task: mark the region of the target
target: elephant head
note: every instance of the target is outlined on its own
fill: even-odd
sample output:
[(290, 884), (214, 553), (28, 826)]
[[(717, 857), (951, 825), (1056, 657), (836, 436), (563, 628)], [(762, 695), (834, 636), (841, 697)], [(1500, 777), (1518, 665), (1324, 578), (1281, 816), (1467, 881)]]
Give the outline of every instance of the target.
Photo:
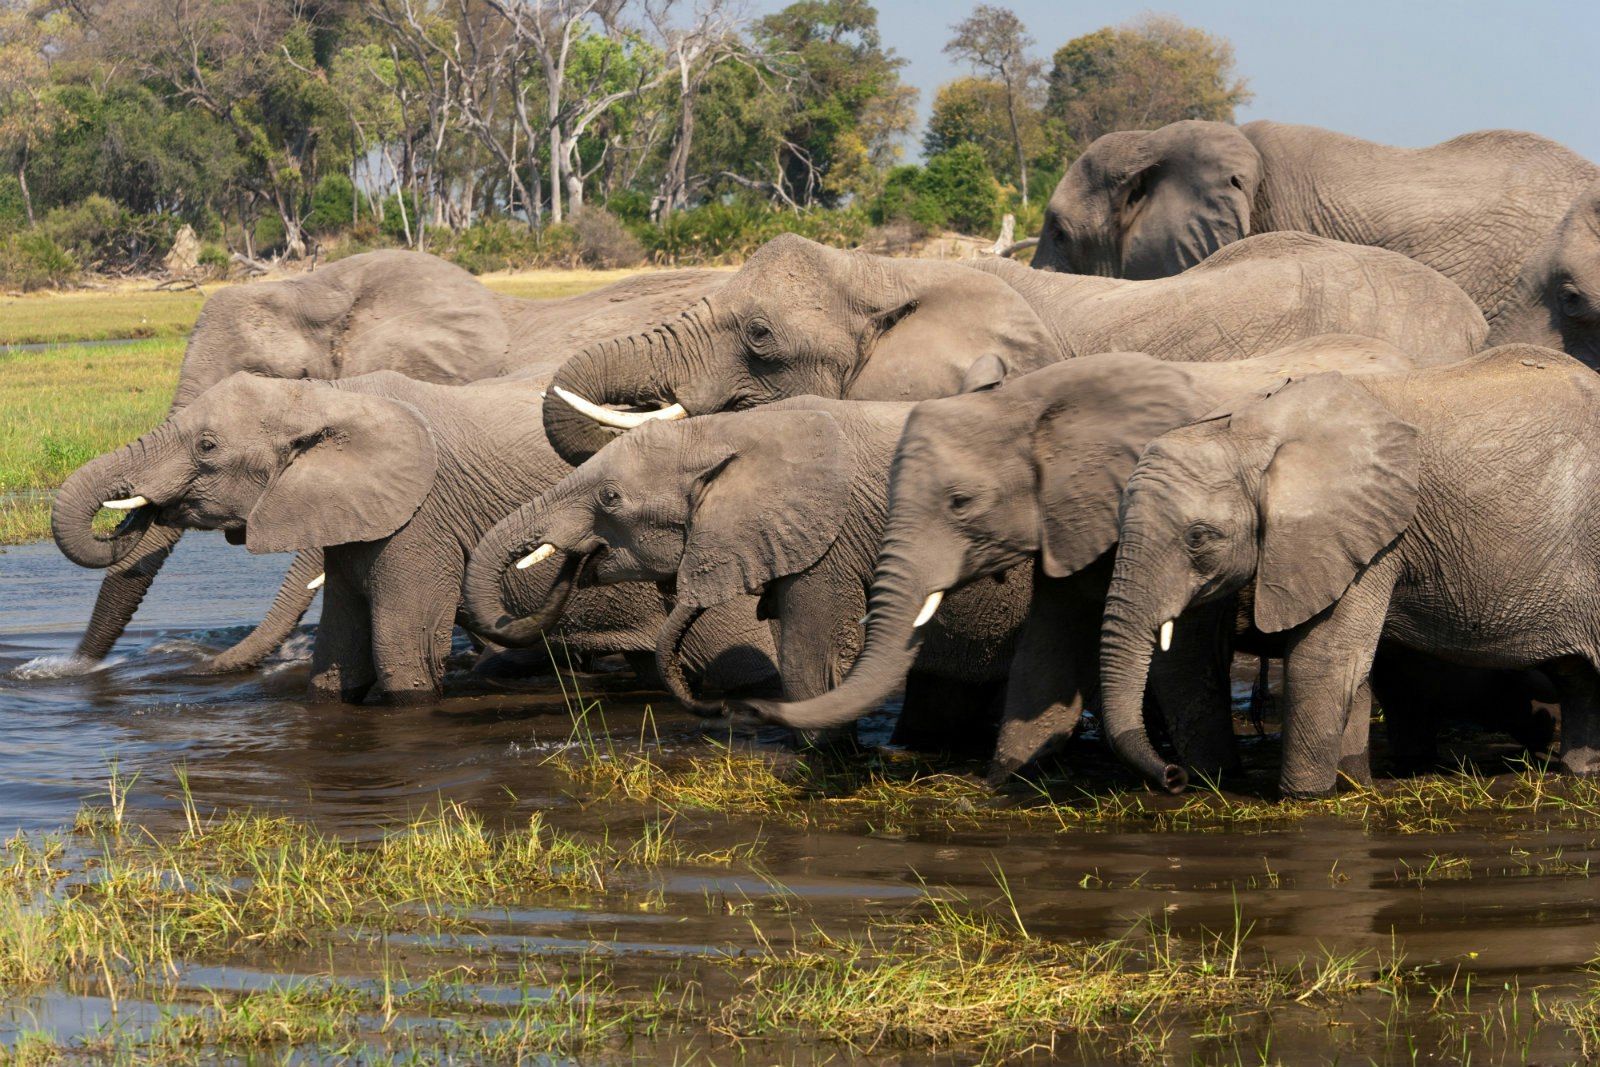
[(1184, 120), (1150, 131), (1120, 131), (1099, 137), (1067, 170), (1049, 201), (1033, 265), (1043, 269), (1130, 279), (1154, 279), (1179, 274), (1220, 248), (1250, 234), (1252, 210), (1262, 174), (1261, 154), (1235, 126), (1219, 122)]
[[(975, 364), (1032, 367), (1068, 354), (1026, 301), (1000, 278), (953, 263), (896, 259), (828, 248), (792, 234), (766, 243), (724, 286), (695, 303), (677, 318), (640, 334), (608, 340), (579, 352), (554, 376), (544, 407), (545, 426), (552, 445), (569, 463), (581, 463), (620, 432), (652, 420), (740, 409), (806, 394), (835, 399), (913, 400), (956, 393)], [(607, 405), (656, 408), (650, 411), (618, 411)]]
[(1119, 545), (1102, 628), (1101, 675), (1105, 728), (1114, 751), (1157, 784), (1175, 793), (1186, 785), (1186, 772), (1157, 756), (1143, 727), (1142, 701), (1152, 657), (1171, 646), (1172, 620), (1190, 608), (1253, 585), (1254, 624), (1268, 634), (1298, 626), (1332, 605), (1359, 575), (1412, 521), (1418, 496), (1418, 435), (1416, 429), (1379, 404), (1373, 395), (1339, 374), (1321, 374), (1288, 385), (1269, 397), (1225, 415), (1173, 431), (1151, 442), (1129, 480), (1123, 496)]
[(1214, 403), (1192, 383), (1194, 368), (1135, 353), (1114, 353), (1075, 358), (1010, 380), (999, 388), (922, 402), (913, 409), (899, 443), (891, 470), (888, 516), (872, 581), (865, 647), (842, 684), (826, 694), (798, 703), (747, 702), (748, 708), (769, 719), (808, 731), (838, 726), (871, 712), (902, 686), (918, 652), (924, 630), (948, 592), (1039, 557), (1044, 574), (1058, 578), (1084, 570), (1116, 543), (1119, 492), (1148, 440), (1197, 417)]
[[(237, 372), (142, 437), (81, 467), (61, 486), (52, 509), (52, 531), (62, 552), (79, 565), (105, 568), (135, 547), (143, 524), (156, 517), (169, 527), (219, 530), (256, 552), (276, 552), (373, 540), (390, 535), (407, 522), (432, 488), (438, 460), (432, 433), (416, 408), (397, 400), (343, 390), (326, 383), (268, 379)], [(102, 506), (132, 511), (130, 522), (107, 539), (95, 535), (91, 523)]]
[(1521, 342), (1564, 351), (1594, 368), (1600, 369), (1600, 184), (1583, 192), (1524, 266), (1510, 295), (1492, 316), (1488, 347)]
[(577, 581), (674, 583), (675, 606), (657, 642), (657, 668), (678, 700), (704, 714), (720, 714), (720, 708), (698, 704), (688, 690), (678, 653), (690, 626), (704, 610), (740, 595), (760, 592), (771, 582), (813, 566), (837, 538), (850, 509), (846, 442), (838, 421), (825, 411), (784, 409), (647, 425), (591, 458), (546, 493), (498, 522), (471, 553), (463, 587), (463, 606), (471, 629), (501, 643), (526, 644), (556, 619)]
[(223, 288), (206, 301), (187, 347), (172, 408), (177, 411), (237, 370), (277, 378), (337, 379), (383, 369), (396, 370), (418, 380), (457, 383), (504, 373), (510, 337), (500, 298), (465, 271), (439, 258), (421, 253), (389, 250), (352, 256), (296, 278)]

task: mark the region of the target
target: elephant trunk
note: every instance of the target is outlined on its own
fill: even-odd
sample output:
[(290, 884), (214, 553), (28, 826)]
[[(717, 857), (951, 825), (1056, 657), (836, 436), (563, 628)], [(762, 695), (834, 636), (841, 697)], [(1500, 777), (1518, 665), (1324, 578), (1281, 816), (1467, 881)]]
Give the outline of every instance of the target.
[(1168, 793), (1179, 793), (1187, 786), (1187, 774), (1181, 767), (1165, 761), (1153, 748), (1145, 728), (1143, 706), (1151, 662), (1157, 642), (1170, 640), (1170, 616), (1154, 609), (1157, 598), (1153, 587), (1142, 583), (1138, 548), (1131, 546), (1126, 527), (1107, 601), (1101, 635), (1101, 687), (1104, 730), (1110, 746), (1120, 758)]
[[(166, 423), (130, 444), (86, 463), (70, 476), (55, 495), (51, 515), (52, 534), (62, 553), (79, 566), (101, 569), (117, 564), (141, 545), (158, 508), (148, 500), (160, 498), (160, 490), (170, 491), (173, 487), (154, 483), (165, 481), (158, 472), (175, 447), (175, 435)], [(115, 504), (129, 513), (109, 537), (100, 537), (93, 529), (94, 518), (107, 503)]]
[[(657, 418), (678, 418), (686, 414), (676, 402), (672, 383), (683, 378), (679, 365), (685, 356), (685, 337), (706, 337), (701, 309), (695, 309), (671, 323), (637, 334), (616, 338), (592, 345), (572, 356), (552, 377), (542, 408), (546, 435), (555, 451), (571, 465), (578, 466), (632, 424)], [(655, 409), (636, 413), (604, 410), (607, 405), (642, 406)]]
[(715, 718), (724, 716), (724, 706), (719, 702), (704, 702), (697, 699), (691, 690), (683, 670), (683, 645), (690, 629), (707, 607), (680, 601), (673, 609), (658, 635), (656, 650), (657, 671), (670, 692), (684, 707), (702, 717)]
[(874, 711), (905, 685), (906, 677), (915, 662), (928, 624), (947, 589), (956, 582), (953, 567), (949, 576), (928, 574), (926, 567), (912, 562), (908, 537), (896, 535), (892, 526), (885, 539), (871, 589), (864, 647), (839, 687), (810, 699), (787, 704), (756, 700), (743, 705), (762, 717), (803, 731), (824, 730), (850, 723)]
[(278, 649), (302, 619), (320, 587), (324, 564), (322, 548), (298, 551), (266, 616), (245, 638), (206, 662), (195, 673), (213, 674), (244, 670), (255, 666)]
[(101, 584), (90, 620), (76, 650), (76, 658), (94, 663), (102, 660), (120, 637), (142, 601), (160, 568), (183, 533), (181, 529), (156, 520), (151, 522), (132, 550), (110, 566)]
[[(530, 532), (543, 529), (541, 500), (518, 509), (491, 528), (470, 554), (463, 580), (463, 608), (467, 628), (479, 636), (510, 648), (534, 645), (559, 620), (588, 556), (556, 550), (542, 553), (543, 545), (529, 544)], [(521, 569), (516, 564), (533, 556), (541, 556)]]

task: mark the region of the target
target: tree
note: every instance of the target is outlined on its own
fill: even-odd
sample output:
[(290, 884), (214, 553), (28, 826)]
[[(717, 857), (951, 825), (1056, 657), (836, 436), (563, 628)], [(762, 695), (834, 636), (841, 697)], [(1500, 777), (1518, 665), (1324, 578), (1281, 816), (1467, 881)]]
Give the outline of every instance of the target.
[[(1011, 132), (1006, 89), (1000, 82), (971, 76), (942, 86), (936, 95), (923, 140), (924, 154), (931, 158), (963, 144), (972, 144), (981, 150), (990, 169), (998, 180), (1021, 189), (1021, 176)], [(1047, 170), (1054, 166), (1057, 149), (1040, 110), (1030, 107), (1018, 114), (1019, 130), (1030, 175), (1037, 177), (1041, 167)]]
[(65, 18), (28, 10), (25, 5), (8, 0), (0, 4), (0, 142), (11, 154), (29, 226), (35, 225), (34, 206), (27, 178), (31, 152), (49, 137), (70, 117), (51, 92), (49, 58), (56, 34), (65, 29)]
[(1023, 137), (1024, 113), (1035, 106), (1032, 101), (1042, 69), (1040, 63), (1026, 54), (1035, 42), (1019, 18), (1009, 9), (980, 3), (968, 18), (952, 27), (954, 35), (944, 48), (946, 54), (969, 63), (974, 69), (986, 72), (1003, 87), (1005, 107), (1014, 149), (1022, 203), (1025, 207), (1029, 202), (1027, 155)]
[(1074, 156), (1100, 135), (1118, 130), (1152, 129), (1184, 118), (1233, 122), (1235, 109), (1252, 99), (1246, 79), (1236, 76), (1231, 42), (1169, 17), (1151, 15), (1118, 27), (1107, 27), (1068, 42), (1054, 54), (1045, 103), (1045, 114), (1059, 122), (1074, 144)]

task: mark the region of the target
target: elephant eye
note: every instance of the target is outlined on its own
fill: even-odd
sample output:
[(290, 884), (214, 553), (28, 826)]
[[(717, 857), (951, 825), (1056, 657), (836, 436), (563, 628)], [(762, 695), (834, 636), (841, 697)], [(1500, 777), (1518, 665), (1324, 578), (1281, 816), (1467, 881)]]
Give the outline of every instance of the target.
[(1562, 285), (1559, 296), (1562, 313), (1571, 316), (1576, 316), (1582, 313), (1584, 306), (1584, 298), (1582, 292), (1570, 283)]
[(1222, 537), (1221, 532), (1214, 527), (1204, 523), (1195, 523), (1186, 530), (1183, 536), (1185, 546), (1192, 551), (1199, 551), (1209, 546)]
[(767, 345), (772, 339), (772, 331), (765, 323), (759, 320), (754, 320), (746, 325), (746, 335), (750, 345), (759, 347)]
[(1237, 175), (1232, 175), (1229, 180), (1231, 185), (1237, 190), (1243, 191), (1243, 186), (1242, 179)]
[(219, 445), (212, 437), (201, 437), (197, 444), (197, 450), (203, 454), (208, 454), (215, 451)]
[(609, 511), (614, 511), (622, 505), (622, 495), (614, 485), (608, 484), (601, 488), (598, 498), (602, 507)]
[(963, 515), (969, 510), (973, 500), (972, 495), (958, 490), (951, 490), (948, 499), (950, 510), (957, 515)]

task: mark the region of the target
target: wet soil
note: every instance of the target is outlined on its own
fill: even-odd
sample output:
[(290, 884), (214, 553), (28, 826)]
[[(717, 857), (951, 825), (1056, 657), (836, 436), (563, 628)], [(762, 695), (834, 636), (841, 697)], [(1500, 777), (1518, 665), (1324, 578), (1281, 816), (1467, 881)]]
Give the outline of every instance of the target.
[[(1401, 996), (1390, 986), (1336, 1001), (1287, 999), (1269, 1011), (1174, 1013), (1157, 1048), (1128, 1044), (1126, 1031), (1054, 1035), (1052, 1048), (1019, 1056), (1025, 1062), (1093, 1063), (1122, 1058), (1208, 1063), (1566, 1063), (1581, 1059), (1580, 1036), (1542, 1017), (1535, 1004), (1588, 995), (1595, 981), (1586, 966), (1600, 953), (1600, 898), (1589, 870), (1600, 865), (1600, 811), (1512, 817), (1491, 802), (1453, 816), (1446, 831), (1324, 813), (1281, 821), (1205, 819), (1181, 830), (1158, 818), (1056, 820), (1038, 816), (1042, 794), (1022, 786), (993, 801), (971, 788), (954, 807), (920, 803), (905, 755), (884, 751), (890, 716), (882, 714), (863, 733), (870, 759), (903, 784), (904, 806), (805, 819), (681, 806), (669, 814), (673, 833), (699, 852), (750, 845), (751, 861), (641, 869), (592, 894), (531, 893), (478, 913), (473, 933), (391, 933), (385, 952), (431, 962), (526, 959), (554, 966), (600, 961), (617, 988), (695, 987), (708, 1009), (739, 990), (745, 972), (731, 966), (825, 938), (861, 936), (871, 923), (914, 915), (931, 893), (965, 899), (975, 911), (1011, 911), (1032, 937), (1055, 941), (1118, 939), (1153, 921), (1185, 939), (1237, 933), (1252, 964), (1361, 954), (1365, 973), (1401, 955), (1412, 976)], [(158, 835), (183, 831), (182, 773), (198, 810), (281, 813), (353, 840), (367, 840), (451, 801), (497, 825), (521, 825), (536, 811), (561, 832), (623, 840), (662, 817), (661, 809), (580, 780), (566, 767), (594, 748), (645, 746), (667, 770), (728, 746), (793, 766), (781, 732), (704, 725), (618, 670), (562, 680), (489, 681), (454, 672), (439, 706), (401, 709), (310, 706), (301, 701), (312, 618), (280, 656), (257, 672), (218, 678), (186, 675), (186, 668), (242, 635), (268, 604), (287, 557), (251, 557), (210, 535), (186, 537), (108, 665), (84, 673), (67, 662), (100, 578), (70, 565), (49, 545), (18, 546), (0, 553), (0, 837), (62, 831), (85, 803), (105, 804), (110, 760), (129, 787), (127, 819)], [(971, 1063), (995, 1054), (964, 1048), (899, 1047), (893, 1034), (852, 1044), (768, 1036), (747, 1042), (685, 1025), (572, 1053), (571, 1062)], [(0, 994), (0, 1043), (39, 1030), (67, 1043), (112, 1026), (136, 1031), (162, 1014), (152, 1001), (111, 1002), (95, 987), (68, 982)], [(317, 940), (296, 950), (190, 963), (179, 983), (185, 990), (248, 990), (290, 974), (363, 978), (358, 966)], [(1081, 743), (1052, 774), (1045, 791), (1061, 802), (1092, 805), (1080, 790), (1138, 790), (1091, 741)], [(1274, 743), (1245, 736), (1251, 772), (1223, 802), (1271, 801)], [(468, 982), (466, 1002), (499, 1006), (557, 991), (505, 976)], [(600, 700), (604, 715), (575, 740), (571, 685)], [(1504, 773), (1507, 743), (1467, 738), (1484, 774)], [(952, 764), (932, 770), (975, 778), (976, 765)], [(387, 1026), (369, 1038), (380, 1051), (395, 1033)]]

